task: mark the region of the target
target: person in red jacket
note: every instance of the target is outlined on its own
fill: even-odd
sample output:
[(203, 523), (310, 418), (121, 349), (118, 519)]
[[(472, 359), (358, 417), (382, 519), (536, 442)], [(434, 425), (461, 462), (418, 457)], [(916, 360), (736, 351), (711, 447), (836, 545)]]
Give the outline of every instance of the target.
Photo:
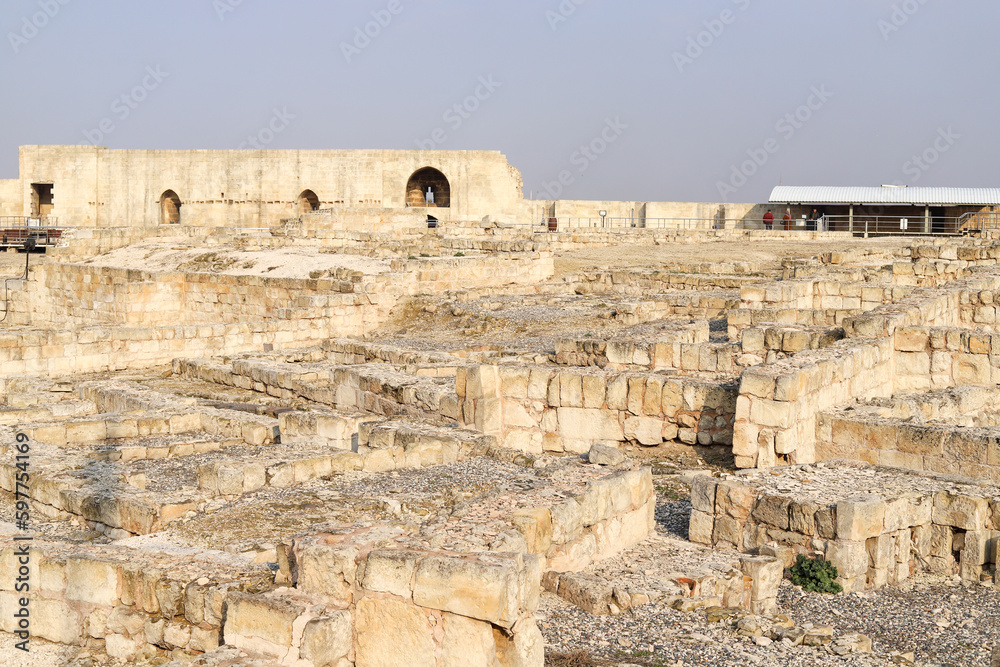
[(769, 231), (773, 229), (774, 216), (771, 210), (768, 210), (764, 216), (763, 220), (764, 222), (765, 229)]

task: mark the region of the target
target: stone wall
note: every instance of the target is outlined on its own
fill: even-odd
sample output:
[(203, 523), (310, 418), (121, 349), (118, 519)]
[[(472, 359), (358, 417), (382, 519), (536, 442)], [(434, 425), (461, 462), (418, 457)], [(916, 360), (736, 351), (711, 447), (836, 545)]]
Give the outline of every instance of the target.
[(894, 345), (896, 352), (896, 372), (895, 391), (900, 392), (913, 392), (967, 385), (976, 386), (994, 386), (1000, 383), (1000, 335), (964, 329), (940, 327), (902, 327), (895, 330)]
[(329, 334), (329, 329), (313, 330), (301, 327), (294, 321), (269, 320), (250, 323), (151, 327), (88, 327), (66, 332), (49, 330), (0, 332), (0, 374), (20, 376), (27, 374), (37, 374), (55, 377), (81, 373), (142, 369), (167, 365), (180, 355), (200, 358), (257, 351), (268, 344), (277, 349), (314, 344)]
[(21, 183), (19, 179), (0, 179), (0, 216), (24, 216), (26, 214), (23, 208), (23, 195), (21, 189)]
[[(65, 645), (83, 645), (89, 641), (103, 644), (110, 657), (131, 661), (138, 656), (152, 657), (178, 648), (194, 652), (210, 651), (218, 646), (228, 597), (240, 589), (239, 577), (250, 565), (220, 552), (203, 552), (176, 548), (171, 558), (121, 547), (67, 546), (36, 541), (30, 551), (31, 593), (15, 593), (13, 576), (0, 583), (0, 630), (11, 633), (18, 629), (14, 613), (20, 597), (30, 598), (30, 631), (32, 636)], [(17, 572), (16, 544), (6, 541), (0, 544), (0, 571)], [(264, 566), (258, 566), (257, 577), (267, 577)]]
[(456, 389), (461, 405), (462, 421), (487, 434), (496, 435), (505, 446), (527, 452), (540, 453), (544, 451), (584, 453), (595, 443), (617, 445), (629, 441), (651, 446), (676, 439), (689, 444), (728, 444), (731, 440), (737, 386), (732, 383), (646, 374), (609, 372), (592, 369), (558, 369), (536, 366), (474, 366), (458, 370)]
[(849, 459), (917, 471), (924, 471), (947, 474), (960, 474), (971, 478), (1000, 482), (1000, 428), (975, 428), (945, 424), (923, 424), (901, 419), (861, 417), (837, 411), (821, 414), (818, 419), (816, 452), (818, 460)]
[[(299, 195), (309, 188), (319, 197), (321, 207), (365, 207), (405, 209), (407, 181), (418, 170), (429, 165), (438, 169), (451, 181), (451, 209), (436, 209), (464, 219), (480, 219), (485, 215), (518, 214), (522, 207), (521, 175), (500, 152), (490, 151), (344, 150), (114, 150), (92, 146), (22, 146), (19, 155), (23, 201), (29, 201), (31, 182), (54, 183), (55, 207), (53, 213), (67, 225), (96, 227), (110, 226), (133, 227), (161, 224), (160, 198), (165, 191), (172, 190), (181, 198), (181, 223), (200, 226), (266, 227), (282, 219), (299, 216)], [(129, 182), (133, 186), (125, 189), (118, 184)]]
[[(960, 574), (963, 579), (978, 583), (982, 574), (992, 572), (1000, 560), (1000, 527), (995, 488), (978, 486), (957, 478), (913, 477), (905, 473), (878, 469), (879, 479), (896, 477), (915, 480), (898, 484), (907, 490), (892, 492), (876, 492), (880, 485), (873, 485), (867, 494), (843, 498), (851, 490), (832, 488), (820, 493), (785, 482), (785, 493), (773, 489), (774, 484), (762, 484), (755, 476), (740, 475), (724, 480), (704, 476), (695, 479), (692, 492), (693, 511), (690, 523), (690, 538), (693, 542), (724, 548), (765, 553), (783, 557), (787, 568), (792, 565), (796, 554), (820, 553), (838, 568), (838, 580), (848, 592), (881, 587), (907, 580), (916, 569), (949, 575)], [(812, 467), (801, 468), (804, 476), (815, 477)], [(849, 470), (862, 464), (837, 462)]]

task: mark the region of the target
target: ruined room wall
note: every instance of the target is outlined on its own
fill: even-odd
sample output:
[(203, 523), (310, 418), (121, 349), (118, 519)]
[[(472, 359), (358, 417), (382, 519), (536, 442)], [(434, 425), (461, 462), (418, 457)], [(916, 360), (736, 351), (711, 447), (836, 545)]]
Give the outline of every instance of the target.
[(546, 451), (584, 453), (595, 443), (620, 444), (630, 441), (652, 446), (676, 439), (691, 445), (730, 444), (736, 386), (724, 381), (712, 382), (686, 378), (668, 378), (663, 375), (536, 367), (475, 366), (458, 372), (456, 387), (462, 406), (464, 422), (487, 434), (498, 436), (507, 447), (533, 453)]
[(54, 213), (73, 226), (139, 226), (160, 224), (160, 195), (171, 189), (182, 199), (181, 224), (204, 226), (260, 227), (278, 223), (279, 219), (298, 216), (298, 195), (307, 188), (314, 191), (324, 206), (405, 208), (406, 184), (413, 172), (429, 165), (442, 171), (450, 181), (452, 205), (449, 216), (479, 219), (486, 215), (519, 214), (522, 201), (520, 175), (499, 151), (236, 150), (224, 151), (113, 150), (85, 146), (26, 146), (21, 149), (22, 188), (37, 180), (55, 183), (56, 200)]

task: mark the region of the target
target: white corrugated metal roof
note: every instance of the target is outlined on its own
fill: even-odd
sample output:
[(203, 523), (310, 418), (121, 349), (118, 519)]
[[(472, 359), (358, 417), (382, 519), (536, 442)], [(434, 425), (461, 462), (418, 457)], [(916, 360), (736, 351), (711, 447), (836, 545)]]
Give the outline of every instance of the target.
[(774, 189), (770, 197), (770, 203), (835, 204), (903, 204), (926, 205), (1000, 205), (1000, 188), (910, 187), (836, 187), (822, 186), (812, 187), (790, 186), (779, 186)]

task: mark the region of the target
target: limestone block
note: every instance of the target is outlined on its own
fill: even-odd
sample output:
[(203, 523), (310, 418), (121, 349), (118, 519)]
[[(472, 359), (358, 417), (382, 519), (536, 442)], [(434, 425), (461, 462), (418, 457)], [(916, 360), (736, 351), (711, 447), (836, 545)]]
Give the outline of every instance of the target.
[(182, 582), (166, 578), (161, 578), (155, 584), (154, 590), (160, 613), (165, 618), (170, 619), (184, 613), (185, 593), (185, 586)]
[(408, 600), (411, 596), (411, 583), (416, 570), (420, 554), (404, 550), (389, 550), (373, 550), (368, 557), (363, 583), (364, 588), (371, 591), (389, 593)]
[(338, 600), (350, 601), (352, 597), (352, 588), (356, 577), (358, 552), (356, 548), (317, 544), (305, 547), (296, 555), (299, 566), (296, 587), (308, 593), (328, 594)]
[(574, 542), (553, 547), (547, 554), (547, 569), (551, 571), (562, 572), (580, 571), (592, 563), (597, 552), (596, 537), (591, 533), (587, 533), (580, 539)]
[(989, 509), (988, 499), (952, 495), (946, 492), (940, 492), (935, 495), (932, 517), (935, 524), (954, 527), (965, 530), (978, 530), (985, 527)]
[(608, 409), (622, 411), (627, 409), (628, 401), (627, 402), (628, 390), (628, 380), (627, 376), (617, 376), (608, 381), (607, 386), (607, 393), (606, 404)]
[(689, 532), (688, 539), (692, 542), (711, 546), (713, 543), (713, 536), (715, 515), (693, 509), (689, 523)]
[(558, 596), (593, 615), (606, 615), (610, 613), (609, 604), (613, 602), (613, 587), (610, 582), (593, 575), (580, 573), (568, 573), (559, 578)]
[(85, 558), (72, 557), (67, 559), (66, 566), (66, 576), (67, 580), (66, 595), (67, 600), (83, 602), (96, 605), (111, 606), (116, 606), (119, 602), (121, 595), (120, 566), (114, 563)]
[(592, 528), (596, 543), (596, 560), (608, 558), (640, 542), (648, 536), (653, 529), (654, 523), (655, 499), (650, 499), (647, 504), (623, 515), (610, 518), (602, 522), (595, 524)]
[(826, 557), (838, 570), (838, 583), (843, 579), (853, 579), (859, 577), (867, 577), (869, 562), (869, 557), (865, 542), (849, 542), (837, 540), (829, 540), (826, 546)]
[(614, 411), (577, 408), (558, 408), (559, 433), (561, 437), (568, 440), (597, 441), (624, 441), (624, 431)]
[(705, 513), (714, 514), (716, 510), (716, 492), (719, 481), (710, 475), (696, 475), (692, 481), (691, 486), (691, 499), (693, 510)]
[(417, 568), (413, 590), (413, 602), (418, 605), (490, 622), (509, 629), (518, 620), (519, 574), (516, 560), (495, 558), (488, 560), (482, 555), (479, 561), (473, 561), (429, 555), (420, 562)]
[(630, 377), (628, 381), (627, 410), (634, 415), (639, 416), (643, 414), (644, 395), (646, 383), (644, 378), (640, 377)]
[(714, 523), (712, 537), (712, 544), (717, 545), (731, 545), (738, 549), (744, 542), (744, 522), (728, 516), (716, 516)]
[[(212, 651), (219, 647), (219, 633), (218, 628), (212, 627), (206, 627), (192, 626), (190, 629), (190, 639), (186, 647), (189, 651), (206, 652)], [(147, 642), (149, 635), (147, 634)]]
[(582, 377), (577, 374), (569, 372), (561, 372), (558, 377), (559, 383), (560, 400), (559, 405), (563, 407), (576, 408), (583, 408), (583, 388)]
[(740, 556), (741, 569), (744, 574), (752, 579), (751, 594), (751, 601), (772, 599), (776, 598), (784, 570), (782, 562), (776, 558), (760, 556)]
[(753, 488), (735, 480), (724, 480), (717, 483), (715, 509), (716, 514), (723, 514), (744, 522), (756, 506), (757, 498), (756, 493)]
[(583, 388), (583, 407), (594, 409), (604, 407), (606, 390), (606, 382), (604, 377), (600, 376), (583, 376), (582, 382)]
[[(885, 503), (880, 497), (873, 495), (849, 499), (837, 503), (836, 516), (837, 520), (836, 534), (838, 539), (863, 542), (869, 538), (880, 535), (883, 531), (885, 512)], [(857, 573), (844, 576), (861, 576)]]
[(580, 504), (574, 499), (569, 499), (554, 505), (550, 509), (552, 524), (552, 540), (555, 545), (574, 541), (582, 535), (583, 527), (583, 510)]
[(110, 634), (105, 639), (105, 649), (109, 657), (125, 661), (131, 661), (139, 651), (140, 643), (140, 639), (131, 639), (119, 634)]
[(443, 617), (443, 636), (441, 642), (441, 667), (494, 667), (497, 663), (497, 649), (492, 626), (488, 623), (467, 618), (462, 616), (445, 613)]
[(30, 606), (31, 620), (31, 626), (30, 630), (32, 635), (56, 643), (70, 645), (77, 645), (82, 643), (83, 637), (83, 619), (79, 611), (61, 600), (42, 599), (34, 598)]
[(437, 667), (433, 629), (425, 612), (415, 606), (391, 599), (374, 599), (366, 596), (358, 602), (356, 612), (356, 664), (368, 667), (397, 667), (401, 665), (416, 667)]
[(529, 553), (540, 555), (545, 555), (550, 549), (552, 542), (552, 523), (550, 511), (544, 508), (516, 510), (511, 520), (515, 528), (524, 536)]
[(530, 373), (527, 390), (527, 398), (534, 400), (545, 400), (547, 396), (548, 388), (552, 372), (541, 369), (532, 369)]
[(895, 544), (893, 536), (889, 534), (885, 534), (871, 538), (866, 541), (866, 549), (868, 553), (869, 561), (869, 567), (878, 570), (887, 570), (895, 564), (895, 559), (893, 555), (893, 549)]
[[(291, 647), (293, 640), (293, 622), (305, 612), (305, 607), (284, 599), (236, 592), (231, 592), (227, 598), (227, 610), (224, 631), (225, 643), (242, 648), (263, 648), (273, 655), (284, 655), (284, 651), (278, 651), (283, 647)], [(255, 639), (262, 640), (268, 644), (263, 647), (253, 641)]]
[(499, 371), (498, 367), (492, 366), (475, 366), (468, 369), (466, 379), (466, 397), (476, 400), (486, 398), (500, 398), (500, 384)]
[(959, 385), (988, 385), (992, 384), (991, 376), (992, 370), (989, 357), (985, 355), (965, 354), (956, 354), (953, 359), (953, 368), (954, 384)]
[(789, 529), (789, 514), (791, 499), (779, 496), (762, 496), (757, 502), (751, 514), (754, 518), (763, 523), (785, 530)]
[(509, 637), (502, 633), (494, 633), (497, 643), (497, 666), (502, 667), (543, 667), (545, 660), (545, 654), (544, 639), (533, 618), (527, 618), (517, 624), (513, 637)]
[(316, 666), (328, 665), (336, 665), (339, 660), (347, 657), (352, 647), (353, 639), (351, 614), (347, 611), (332, 611), (323, 617), (310, 620), (303, 629), (300, 652), (302, 659), (310, 661)]
[(663, 420), (650, 417), (631, 417), (625, 420), (624, 427), (624, 437), (629, 440), (634, 440), (645, 446), (656, 446), (662, 444), (663, 440)]
[(795, 532), (810, 536), (818, 536), (815, 519), (816, 513), (820, 508), (815, 503), (794, 501), (790, 504), (790, 510), (789, 529), (793, 532)]

